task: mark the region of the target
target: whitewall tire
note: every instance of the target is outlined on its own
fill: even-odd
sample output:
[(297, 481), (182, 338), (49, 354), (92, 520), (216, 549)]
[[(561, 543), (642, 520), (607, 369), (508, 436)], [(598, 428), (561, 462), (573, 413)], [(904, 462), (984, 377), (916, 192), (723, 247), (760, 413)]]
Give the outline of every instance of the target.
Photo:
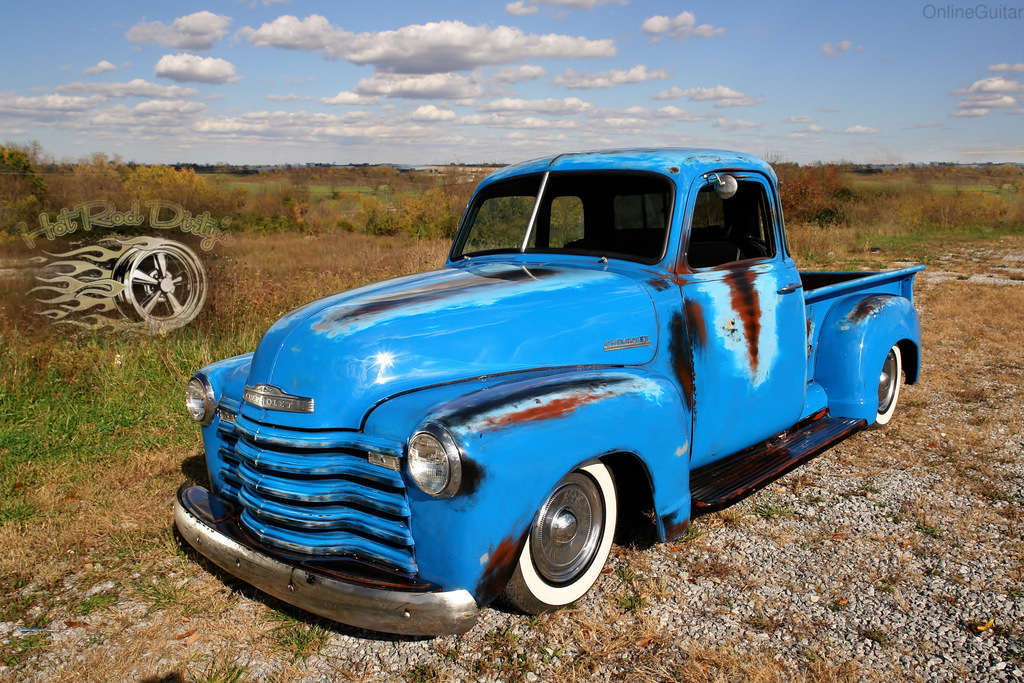
[(900, 350), (898, 346), (893, 346), (888, 353), (882, 367), (878, 383), (878, 406), (875, 424), (879, 426), (888, 425), (895, 411), (898, 400), (902, 378), (902, 359)]
[(544, 502), (531, 526), (530, 533), (515, 570), (503, 594), (504, 599), (514, 607), (528, 614), (541, 614), (569, 604), (581, 598), (593, 585), (600, 575), (610, 551), (616, 523), (617, 503), (614, 481), (609, 469), (600, 462), (594, 461), (571, 472), (562, 479)]

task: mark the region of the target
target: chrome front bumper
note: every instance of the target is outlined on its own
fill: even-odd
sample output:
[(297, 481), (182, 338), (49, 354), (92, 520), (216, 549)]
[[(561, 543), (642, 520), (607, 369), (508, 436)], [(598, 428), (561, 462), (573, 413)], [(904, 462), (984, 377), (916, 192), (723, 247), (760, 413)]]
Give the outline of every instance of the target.
[(309, 612), (352, 626), (395, 634), (432, 636), (465, 633), (475, 622), (479, 607), (468, 591), (420, 592), (380, 588), (341, 580), (336, 576), (294, 563), (241, 542), (222, 531), (229, 507), (203, 488), (183, 484), (174, 498), (174, 521), (185, 540), (200, 553), (229, 573), (266, 593)]

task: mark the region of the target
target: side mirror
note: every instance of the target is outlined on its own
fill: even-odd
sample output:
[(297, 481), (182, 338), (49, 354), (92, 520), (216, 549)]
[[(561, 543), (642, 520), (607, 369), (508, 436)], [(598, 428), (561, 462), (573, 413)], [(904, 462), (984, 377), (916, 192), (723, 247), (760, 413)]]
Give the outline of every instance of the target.
[(715, 173), (709, 174), (708, 179), (714, 186), (715, 192), (721, 199), (725, 200), (734, 196), (738, 190), (738, 183), (734, 176), (727, 174), (720, 174)]

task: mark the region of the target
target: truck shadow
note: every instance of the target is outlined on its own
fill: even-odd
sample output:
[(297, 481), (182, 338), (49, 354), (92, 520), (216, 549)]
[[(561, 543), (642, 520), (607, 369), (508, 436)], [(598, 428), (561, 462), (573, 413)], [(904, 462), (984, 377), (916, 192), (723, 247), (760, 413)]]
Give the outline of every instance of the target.
[(181, 472), (188, 481), (208, 489), (211, 487), (204, 454), (200, 452), (185, 459), (181, 465)]

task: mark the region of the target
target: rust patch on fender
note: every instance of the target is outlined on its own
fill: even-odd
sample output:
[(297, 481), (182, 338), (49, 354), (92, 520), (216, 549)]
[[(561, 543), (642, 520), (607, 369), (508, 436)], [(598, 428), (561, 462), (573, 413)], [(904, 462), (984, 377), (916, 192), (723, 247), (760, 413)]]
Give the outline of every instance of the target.
[(541, 421), (565, 417), (583, 406), (591, 404), (614, 395), (604, 384), (594, 385), (592, 390), (585, 392), (577, 392), (545, 402), (538, 398), (534, 399), (534, 405), (509, 412), (485, 418), (480, 423), (480, 428), (501, 428), (525, 422)]
[(878, 295), (868, 297), (860, 301), (856, 307), (848, 314), (847, 319), (854, 324), (861, 324), (867, 319), (875, 316), (882, 310), (889, 305), (891, 297), (887, 296), (879, 296)]
[(475, 593), (478, 601), (482, 605), (491, 602), (501, 594), (510, 579), (519, 559), (528, 536), (527, 532), (517, 539), (512, 537), (504, 538), (496, 548), (490, 552), (486, 565), (477, 584)]
[(673, 284), (665, 277), (659, 275), (648, 280), (648, 284), (657, 291), (664, 291), (670, 288)]
[(747, 345), (747, 349), (752, 372), (756, 374), (759, 362), (758, 355), (761, 317), (759, 296), (754, 286), (756, 274), (749, 271), (727, 280), (730, 291), (732, 308), (743, 324)]
[(661, 518), (662, 524), (665, 531), (666, 540), (670, 541), (679, 537), (685, 533), (691, 523), (689, 518), (680, 521), (676, 520), (675, 514), (666, 515)]

